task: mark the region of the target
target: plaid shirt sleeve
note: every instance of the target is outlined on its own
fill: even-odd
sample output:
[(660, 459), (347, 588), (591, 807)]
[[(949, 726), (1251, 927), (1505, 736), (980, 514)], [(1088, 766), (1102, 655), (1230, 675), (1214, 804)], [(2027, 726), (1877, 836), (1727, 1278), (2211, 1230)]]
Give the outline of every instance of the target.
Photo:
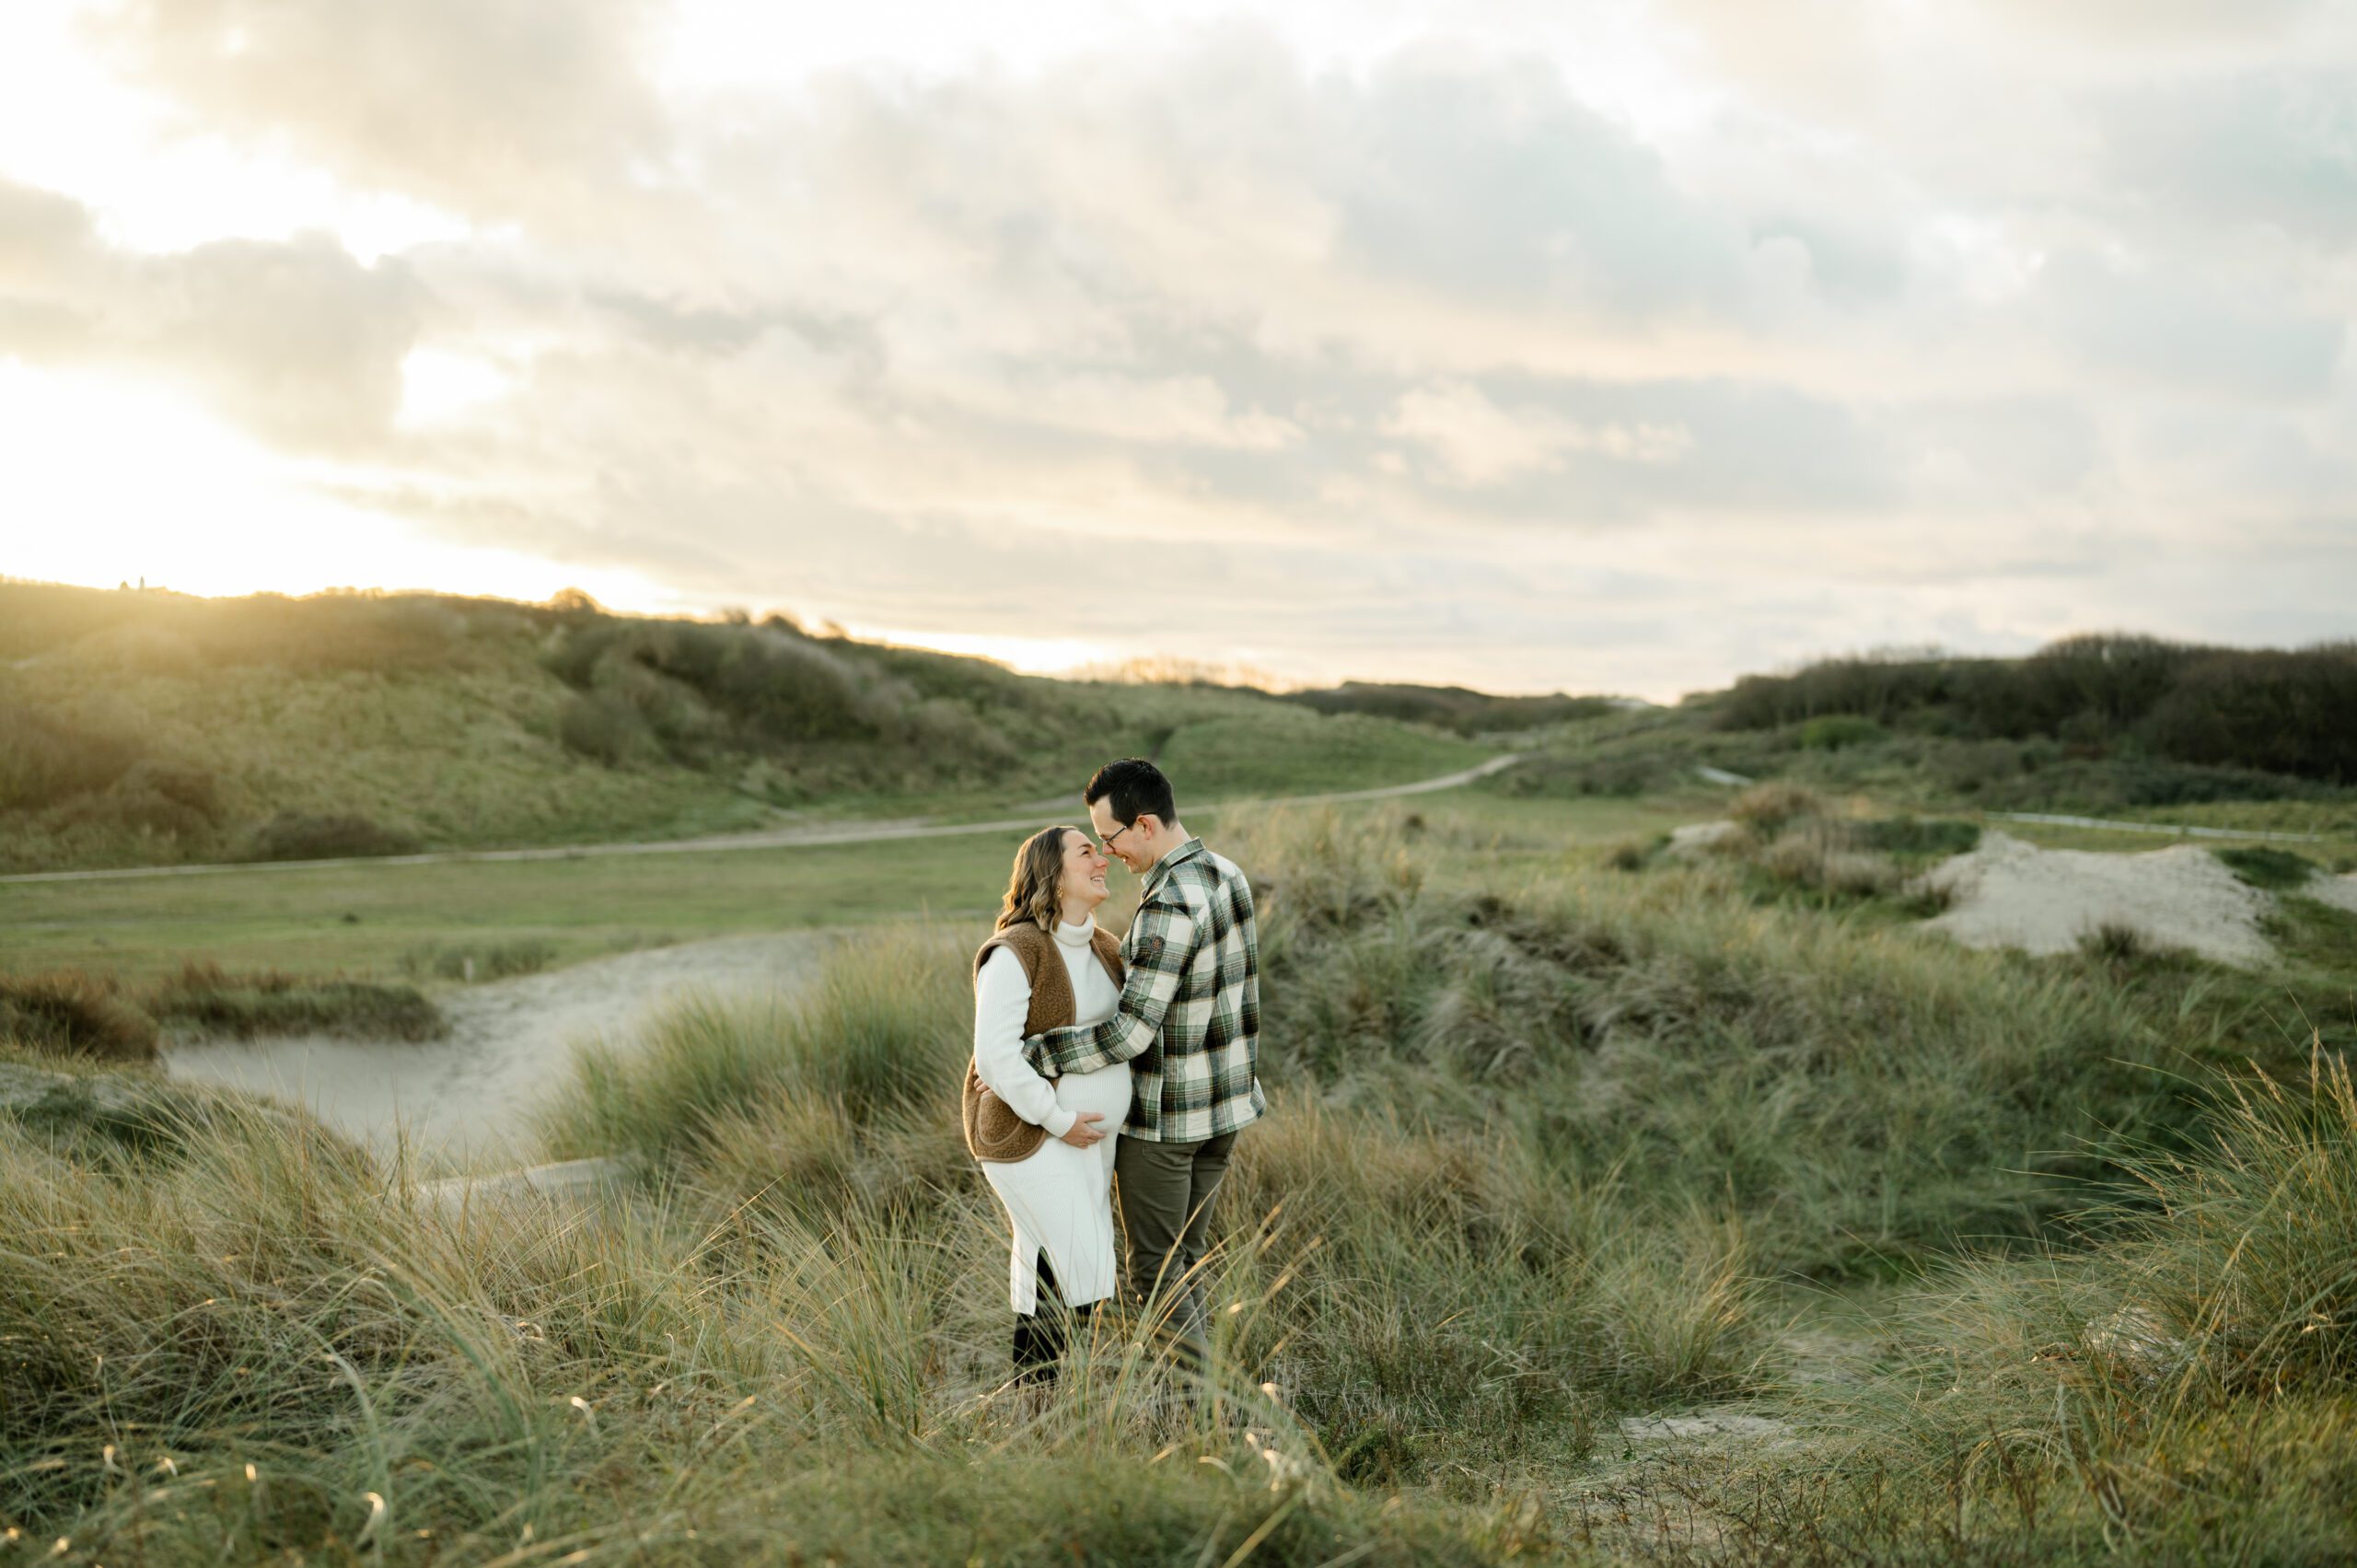
[(1134, 918), (1128, 947), (1127, 971), (1120, 1002), (1112, 1016), (1096, 1024), (1066, 1026), (1024, 1040), (1024, 1057), (1044, 1076), (1089, 1072), (1134, 1059), (1154, 1044), (1195, 953), (1199, 938), (1196, 923), (1182, 903), (1158, 900), (1143, 905)]

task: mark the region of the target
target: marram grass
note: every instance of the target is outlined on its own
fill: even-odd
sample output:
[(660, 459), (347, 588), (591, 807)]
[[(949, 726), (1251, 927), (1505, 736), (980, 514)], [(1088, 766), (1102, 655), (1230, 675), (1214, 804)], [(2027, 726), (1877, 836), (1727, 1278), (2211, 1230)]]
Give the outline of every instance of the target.
[[(1358, 825), (1273, 814), (1232, 848), (1264, 887), (1271, 1117), (1242, 1137), (1205, 1283), (1215, 1316), (1208, 1411), (1193, 1415), (1122, 1315), (1108, 1313), (1045, 1401), (1007, 1389), (1004, 1224), (956, 1132), (973, 930), (920, 929), (863, 937), (788, 1005), (686, 1002), (581, 1064), (544, 1127), (547, 1154), (635, 1154), (644, 1185), (582, 1215), (441, 1206), (303, 1119), (212, 1097), (156, 1099), (154, 1135), (104, 1144), (0, 1114), (0, 1524), (16, 1556), (69, 1562), (1438, 1562), (1558, 1560), (1618, 1550), (1748, 1561), (2327, 1560), (2345, 1553), (2357, 1410), (2347, 1337), (2357, 1235), (2357, 1109), (2333, 1057), (2215, 1092), (2205, 1063), (2252, 1042), (2245, 993), (2194, 970), (1965, 953), (1915, 936), (1884, 912), (1764, 903), (1735, 867), (1557, 865), (1514, 886), (1442, 885), (1431, 842), (1399, 813)], [(1804, 1376), (1787, 1316), (1794, 1281), (1883, 1294), (1879, 1365)], [(1734, 1406), (1782, 1436), (1631, 1462), (1624, 1416)]]

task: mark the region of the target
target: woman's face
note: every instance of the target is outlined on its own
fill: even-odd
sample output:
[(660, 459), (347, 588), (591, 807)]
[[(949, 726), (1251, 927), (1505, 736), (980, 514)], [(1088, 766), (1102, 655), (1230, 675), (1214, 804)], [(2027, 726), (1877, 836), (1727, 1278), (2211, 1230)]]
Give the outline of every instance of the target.
[(1092, 911), (1108, 897), (1106, 876), (1109, 862), (1086, 834), (1074, 829), (1063, 835), (1062, 867), (1058, 888), (1066, 915)]

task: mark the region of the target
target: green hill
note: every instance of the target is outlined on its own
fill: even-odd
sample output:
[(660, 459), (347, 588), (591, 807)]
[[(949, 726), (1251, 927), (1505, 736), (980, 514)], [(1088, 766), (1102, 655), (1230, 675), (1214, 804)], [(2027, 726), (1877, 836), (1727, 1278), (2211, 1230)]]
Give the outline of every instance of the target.
[(1358, 714), (1323, 714), (1252, 691), (1064, 681), (1022, 677), (989, 662), (810, 634), (785, 620), (700, 621), (616, 617), (578, 598), (541, 606), (430, 595), (340, 594), (220, 599), (0, 583), (0, 867), (10, 870), (347, 854), (673, 836), (776, 826), (795, 816), (878, 816), (1073, 798), (1090, 769), (1116, 754), (1162, 758), (1195, 799), (1403, 782), (1472, 764), (1489, 750), (1439, 729)]
[(1692, 786), (1702, 768), (1872, 795), (1887, 802), (1957, 809), (2046, 811), (2347, 834), (2357, 833), (2357, 643), (2329, 643), (2296, 650), (2218, 648), (2127, 634), (2070, 636), (2022, 659), (1893, 656), (1828, 659), (1785, 674), (1744, 677), (1727, 691), (1692, 694), (1675, 708), (1614, 712), (1560, 725), (1489, 788), (1526, 796), (1638, 796)]

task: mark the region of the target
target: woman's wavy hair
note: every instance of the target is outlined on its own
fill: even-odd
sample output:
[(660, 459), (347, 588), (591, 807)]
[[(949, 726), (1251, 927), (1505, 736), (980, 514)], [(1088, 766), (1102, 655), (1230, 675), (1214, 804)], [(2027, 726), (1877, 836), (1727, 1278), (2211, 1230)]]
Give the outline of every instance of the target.
[(1062, 824), (1040, 830), (1022, 844), (1016, 854), (1011, 877), (994, 928), (1001, 930), (1026, 920), (1034, 922), (1044, 931), (1052, 932), (1062, 916), (1059, 888), (1063, 864), (1063, 835), (1079, 830)]

